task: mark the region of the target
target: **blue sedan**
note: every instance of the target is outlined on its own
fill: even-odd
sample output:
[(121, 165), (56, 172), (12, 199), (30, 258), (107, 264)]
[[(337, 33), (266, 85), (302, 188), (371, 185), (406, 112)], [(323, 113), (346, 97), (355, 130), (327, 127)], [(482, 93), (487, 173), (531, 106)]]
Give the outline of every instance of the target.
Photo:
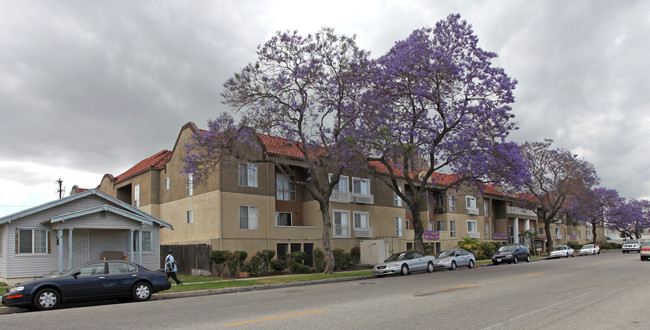
[(18, 284), (8, 288), (6, 293), (2, 297), (2, 303), (6, 306), (26, 307), (31, 309), (46, 310), (55, 308), (62, 303), (109, 299), (125, 299), (129, 298), (135, 301), (148, 301), (153, 293), (169, 289), (172, 285), (166, 278), (166, 274), (162, 272), (149, 270), (140, 265), (126, 261), (103, 261), (91, 262), (76, 268), (59, 277), (43, 279), (22, 284)]

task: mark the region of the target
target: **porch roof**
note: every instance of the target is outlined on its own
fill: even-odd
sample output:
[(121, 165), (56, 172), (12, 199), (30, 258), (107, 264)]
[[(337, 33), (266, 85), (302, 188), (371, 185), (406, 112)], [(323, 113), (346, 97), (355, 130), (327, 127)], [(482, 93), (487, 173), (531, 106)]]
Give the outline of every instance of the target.
[(65, 214), (59, 215), (43, 222), (44, 223), (57, 223), (91, 214), (102, 212), (110, 212), (141, 223), (143, 224), (152, 225), (155, 223), (150, 220), (119, 208), (105, 204), (105, 205), (95, 207), (77, 211), (72, 212)]

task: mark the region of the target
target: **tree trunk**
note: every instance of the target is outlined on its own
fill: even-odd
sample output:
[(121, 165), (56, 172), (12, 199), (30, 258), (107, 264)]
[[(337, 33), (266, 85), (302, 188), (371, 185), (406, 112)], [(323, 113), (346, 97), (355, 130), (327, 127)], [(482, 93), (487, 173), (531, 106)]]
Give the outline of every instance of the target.
[(323, 248), (327, 263), (325, 268), (324, 273), (332, 274), (334, 270), (334, 265), (335, 263), (330, 243), (330, 236), (332, 225), (331, 218), (329, 212), (329, 203), (321, 202), (319, 201), (321, 212), (323, 219), (323, 230), (322, 232)]
[(550, 229), (550, 221), (551, 219), (544, 218), (543, 220), (544, 222), (545, 230), (547, 234), (546, 236), (547, 240), (548, 251), (546, 252), (550, 252), (553, 248), (553, 242), (552, 235)]
[(424, 254), (423, 232), (424, 230), (419, 211), (412, 212), (412, 222), (413, 224), (415, 237), (414, 238), (414, 250), (423, 254)]
[(597, 232), (596, 227), (597, 223), (592, 222), (592, 232), (593, 238), (592, 243), (595, 244), (596, 244), (597, 238)]

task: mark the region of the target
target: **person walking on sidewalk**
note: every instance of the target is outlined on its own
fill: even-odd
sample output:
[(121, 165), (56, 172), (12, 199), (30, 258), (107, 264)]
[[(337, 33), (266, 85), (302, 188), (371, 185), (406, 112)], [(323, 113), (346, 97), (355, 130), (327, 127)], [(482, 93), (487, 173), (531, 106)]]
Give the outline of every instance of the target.
[(169, 250), (167, 255), (165, 259), (165, 271), (167, 275), (167, 278), (171, 278), (175, 281), (177, 285), (182, 284), (182, 282), (178, 280), (177, 275), (176, 277), (177, 267), (178, 262), (174, 257), (174, 252), (173, 250)]

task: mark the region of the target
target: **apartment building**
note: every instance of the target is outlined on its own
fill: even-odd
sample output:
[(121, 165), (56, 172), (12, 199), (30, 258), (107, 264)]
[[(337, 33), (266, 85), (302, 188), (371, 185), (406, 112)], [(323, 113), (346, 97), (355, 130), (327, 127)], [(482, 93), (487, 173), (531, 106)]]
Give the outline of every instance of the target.
[[(307, 176), (298, 153), (278, 138), (260, 135), (265, 147), (265, 151), (252, 151), (252, 159), (281, 156), (292, 170), (289, 178), (269, 162), (246, 162), (233, 157), (222, 159), (213, 173), (206, 181), (196, 185), (192, 176), (179, 173), (184, 165), (185, 145), (193, 135), (201, 131), (191, 122), (182, 127), (172, 150), (163, 150), (140, 162), (117, 177), (107, 173), (102, 179), (98, 189), (173, 225), (174, 231), (161, 231), (160, 243), (170, 245), (209, 244), (213, 250), (245, 250), (250, 255), (264, 249), (275, 250), (279, 258), (295, 251), (306, 251), (309, 257), (314, 248), (322, 248), (322, 219), (318, 204), (302, 186), (294, 184)], [(532, 210), (526, 209), (523, 202), (507, 196), (490, 186), (481, 187), (468, 185), (459, 188), (445, 189), (444, 182), (453, 178), (440, 174), (438, 178), (439, 188), (430, 193), (428, 206), (420, 214), (425, 224), (424, 240), (435, 253), (455, 247), (462, 236), (504, 243), (513, 242), (528, 243), (523, 232), (542, 227)], [(414, 236), (411, 211), (395, 193), (380, 181), (354, 173), (344, 173), (330, 198), (330, 214), (333, 224), (330, 240), (333, 249), (339, 248), (346, 251), (359, 246), (364, 249), (370, 246), (381, 246), (381, 255), (413, 248)], [(539, 235), (534, 240), (543, 241), (543, 235)], [(573, 230), (565, 225), (564, 230)]]

